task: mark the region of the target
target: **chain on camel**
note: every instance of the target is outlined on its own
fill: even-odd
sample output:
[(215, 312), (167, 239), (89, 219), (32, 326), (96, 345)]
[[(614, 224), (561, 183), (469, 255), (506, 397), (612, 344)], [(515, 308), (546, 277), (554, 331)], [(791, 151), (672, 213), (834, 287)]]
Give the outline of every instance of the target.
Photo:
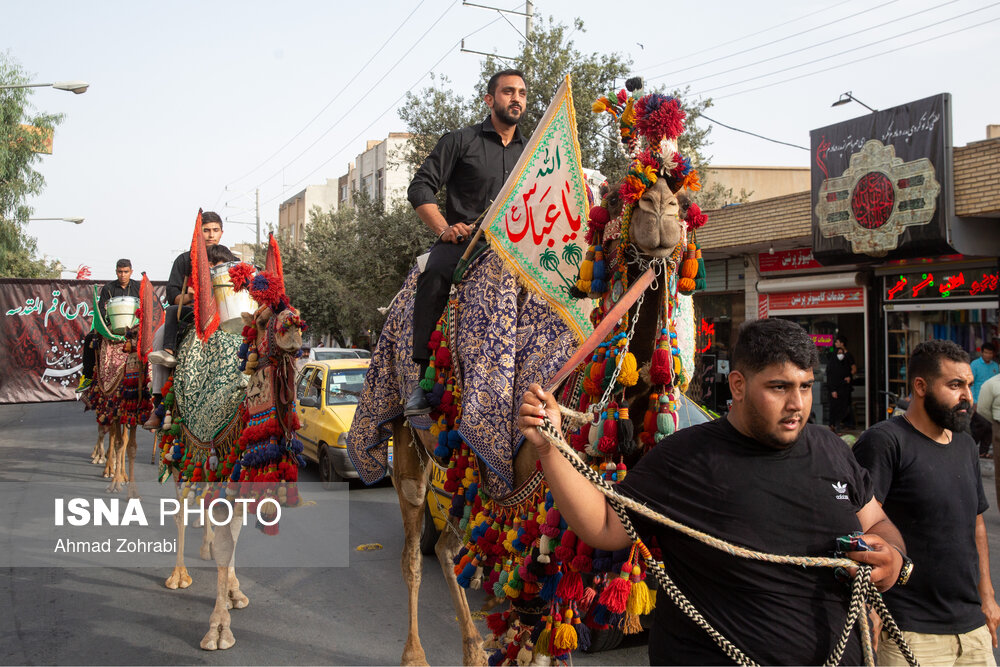
[[(692, 528), (660, 514), (629, 498), (619, 495), (610, 484), (588, 467), (565, 441), (546, 416), (539, 430), (548, 442), (552, 445), (607, 498), (630, 538), (663, 589), (674, 603), (697, 625), (703, 629), (729, 658), (739, 665), (753, 665), (757, 664), (714, 628), (690, 602), (668, 575), (662, 562), (654, 559), (640, 538), (627, 514), (628, 509), (648, 519), (669, 527), (712, 547), (739, 558), (806, 567), (857, 567), (857, 573), (853, 581), (848, 613), (844, 627), (826, 665), (839, 665), (854, 625), (858, 626), (867, 665), (875, 665), (869, 626), (867, 622), (866, 605), (870, 605), (881, 618), (888, 635), (899, 647), (909, 665), (914, 666), (918, 663), (871, 579), (871, 567), (846, 558), (777, 555), (757, 551), (735, 545)], [(579, 423), (589, 419), (589, 415), (560, 406), (560, 411), (570, 422)]]

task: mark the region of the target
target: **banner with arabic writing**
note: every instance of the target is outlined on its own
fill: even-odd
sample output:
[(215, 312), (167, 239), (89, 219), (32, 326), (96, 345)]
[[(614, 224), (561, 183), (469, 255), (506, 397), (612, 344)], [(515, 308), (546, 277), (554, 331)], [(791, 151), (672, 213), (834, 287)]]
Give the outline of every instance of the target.
[[(73, 400), (82, 369), (82, 342), (91, 325), (94, 286), (102, 287), (104, 282), (67, 280), (1, 279), (0, 284), (0, 359), (0, 403), (14, 403)], [(154, 292), (162, 301), (165, 294), (165, 282), (154, 283)]]
[(485, 232), (495, 250), (508, 266), (529, 289), (546, 300), (568, 325), (581, 342), (592, 330), (584, 300), (576, 300), (570, 294), (586, 250), (584, 237), (589, 208), (580, 160), (580, 153), (570, 82), (568, 75), (558, 90), (511, 174), (487, 214)]

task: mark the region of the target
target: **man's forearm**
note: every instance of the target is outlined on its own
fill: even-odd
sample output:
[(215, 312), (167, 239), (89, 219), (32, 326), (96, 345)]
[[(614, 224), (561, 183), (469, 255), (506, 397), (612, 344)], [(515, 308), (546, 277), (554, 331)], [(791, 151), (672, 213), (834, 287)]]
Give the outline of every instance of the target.
[(631, 543), (619, 519), (602, 494), (585, 478), (555, 449), (551, 448), (541, 459), (543, 470), (557, 507), (569, 526), (582, 540), (593, 547), (612, 551), (628, 547)]
[(877, 535), (887, 542), (891, 546), (897, 549), (904, 554), (906, 553), (905, 541), (903, 539), (901, 534), (894, 524), (888, 519), (883, 519), (873, 524), (869, 529), (863, 532)]
[(978, 589), (981, 601), (995, 598), (995, 592), (991, 581), (988, 537), (984, 519), (982, 513), (976, 517), (975, 536), (975, 541), (978, 555), (979, 573), (979, 580)]
[(429, 203), (416, 206), (415, 211), (420, 219), (430, 230), (435, 236), (439, 236), (449, 226), (447, 221), (441, 213), (440, 210), (436, 204)]

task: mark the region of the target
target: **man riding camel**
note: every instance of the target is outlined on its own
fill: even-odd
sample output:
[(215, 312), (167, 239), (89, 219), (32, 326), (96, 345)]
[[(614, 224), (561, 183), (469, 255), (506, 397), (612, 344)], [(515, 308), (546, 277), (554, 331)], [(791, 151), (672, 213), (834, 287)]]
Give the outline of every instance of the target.
[[(430, 358), (428, 342), (447, 303), (454, 270), (471, 241), (475, 223), (488, 208), (519, 160), (526, 141), (517, 127), (526, 107), (526, 90), (523, 73), (511, 69), (499, 72), (490, 78), (484, 100), (491, 112), (483, 122), (443, 135), (416, 173), (408, 189), (408, 199), (422, 221), (437, 237), (425, 267), (416, 284), (413, 330), (413, 359), (420, 367), (420, 378), (426, 373)], [(424, 391), (418, 384), (404, 406), (404, 416), (428, 414), (431, 410)], [(446, 188), (446, 213), (442, 215), (435, 196), (442, 188)]]
[[(116, 273), (117, 279), (108, 283), (102, 287), (99, 297), (98, 308), (101, 317), (106, 320), (107, 316), (106, 311), (108, 301), (113, 298), (127, 296), (138, 299), (140, 294), (140, 282), (130, 278), (133, 271), (130, 259), (122, 258), (116, 262)], [(97, 355), (97, 347), (100, 341), (100, 335), (93, 329), (86, 336), (84, 340), (82, 377), (76, 392), (81, 392), (89, 387), (92, 381)]]

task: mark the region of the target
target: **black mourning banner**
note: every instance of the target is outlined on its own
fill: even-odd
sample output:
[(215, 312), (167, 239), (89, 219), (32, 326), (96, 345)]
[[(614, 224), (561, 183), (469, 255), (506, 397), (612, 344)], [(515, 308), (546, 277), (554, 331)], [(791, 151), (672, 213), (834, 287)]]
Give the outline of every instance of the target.
[(813, 256), (825, 265), (863, 262), (872, 259), (932, 256), (954, 252), (947, 242), (952, 183), (950, 150), (951, 144), (950, 94), (945, 93), (811, 131), (811, 175)]
[[(82, 368), (82, 340), (91, 327), (94, 286), (99, 290), (106, 283), (84, 280), (0, 279), (0, 360), (0, 403), (16, 403), (73, 400)], [(154, 293), (163, 302), (165, 293), (165, 282), (155, 282)]]

